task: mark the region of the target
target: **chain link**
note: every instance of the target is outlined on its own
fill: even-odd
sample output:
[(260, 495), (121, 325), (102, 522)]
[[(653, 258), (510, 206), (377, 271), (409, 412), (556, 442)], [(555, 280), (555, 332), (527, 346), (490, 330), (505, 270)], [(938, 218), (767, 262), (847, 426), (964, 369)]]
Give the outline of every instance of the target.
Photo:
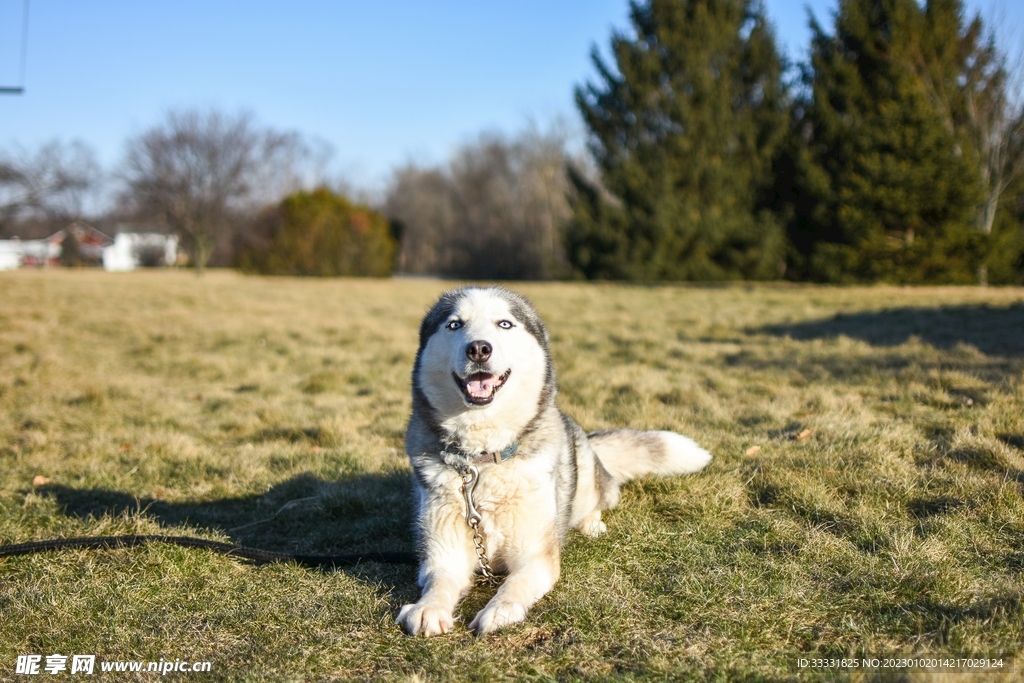
[(473, 495), (479, 475), (478, 471), (475, 467), (469, 466), (461, 473), (463, 484), (463, 493), (467, 507), (466, 522), (473, 532), (473, 540), (481, 574), (484, 582), (496, 585), (498, 581), (490, 564), (486, 551), (483, 534), (480, 529), (481, 517), (475, 506)]
[(478, 527), (478, 522), (474, 521), (470, 525), (473, 531), (474, 535), (473, 539), (476, 553), (478, 558), (478, 563), (483, 581), (495, 585), (498, 581), (489, 562), (483, 542), (483, 537)]

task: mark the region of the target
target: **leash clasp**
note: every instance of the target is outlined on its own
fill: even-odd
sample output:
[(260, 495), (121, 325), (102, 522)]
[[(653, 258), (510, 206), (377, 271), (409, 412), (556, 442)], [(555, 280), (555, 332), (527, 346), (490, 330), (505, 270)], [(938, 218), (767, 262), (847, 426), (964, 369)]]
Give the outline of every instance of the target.
[(479, 477), (479, 473), (476, 467), (469, 465), (461, 474), (463, 483), (462, 490), (465, 499), (467, 511), (466, 516), (466, 521), (469, 526), (474, 528), (481, 522), (482, 518), (474, 504), (473, 496)]

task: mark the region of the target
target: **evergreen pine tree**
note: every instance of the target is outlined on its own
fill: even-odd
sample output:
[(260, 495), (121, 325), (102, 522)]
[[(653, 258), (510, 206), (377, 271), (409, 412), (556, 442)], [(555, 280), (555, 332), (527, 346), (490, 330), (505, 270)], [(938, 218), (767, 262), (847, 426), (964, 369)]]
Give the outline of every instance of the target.
[(595, 51), (593, 58), (599, 81), (576, 89), (576, 102), (588, 127), (603, 189), (576, 172), (570, 176), (575, 187), (574, 216), (566, 232), (567, 255), (577, 273), (590, 278), (619, 278), (643, 280), (686, 279), (772, 278), (778, 275), (785, 240), (777, 220), (762, 206), (773, 159), (784, 137), (788, 119), (788, 100), (782, 77), (784, 68), (762, 6), (753, 0), (653, 0), (629, 4), (633, 35), (613, 34), (614, 70)]
[[(923, 45), (932, 50), (949, 25), (927, 19), (927, 10), (912, 0), (840, 0), (833, 36), (828, 34), (814, 21), (807, 99), (802, 105), (804, 115), (798, 127), (799, 143), (792, 149), (796, 183), (789, 191), (795, 217), (788, 233), (796, 253), (796, 274), (827, 281), (972, 282), (981, 258), (981, 238), (971, 223), (981, 195), (977, 164), (963, 152), (961, 139), (942, 119), (913, 64)], [(954, 57), (932, 66), (944, 79), (955, 78)]]

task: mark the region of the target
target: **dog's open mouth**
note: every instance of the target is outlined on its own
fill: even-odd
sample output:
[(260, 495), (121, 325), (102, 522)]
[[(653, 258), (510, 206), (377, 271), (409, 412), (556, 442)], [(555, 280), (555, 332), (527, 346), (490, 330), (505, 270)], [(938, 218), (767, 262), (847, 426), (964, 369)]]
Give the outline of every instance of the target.
[(507, 369), (502, 375), (498, 376), (491, 373), (481, 372), (472, 373), (464, 379), (459, 377), (456, 373), (452, 373), (453, 378), (468, 402), (475, 405), (485, 405), (490, 403), (499, 389), (504, 385), (511, 373), (511, 369)]

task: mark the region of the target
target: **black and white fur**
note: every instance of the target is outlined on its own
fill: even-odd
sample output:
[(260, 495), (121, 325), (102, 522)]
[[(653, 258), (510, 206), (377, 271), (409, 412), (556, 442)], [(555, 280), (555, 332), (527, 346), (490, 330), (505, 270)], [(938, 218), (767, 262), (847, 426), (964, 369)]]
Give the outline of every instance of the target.
[(420, 564), (418, 583), (423, 588), (419, 602), (403, 606), (397, 620), (408, 634), (439, 635), (454, 628), (453, 611), (472, 583), (478, 564), (461, 488), (463, 481), (442, 452), (471, 455), (499, 452), (518, 442), (516, 454), (504, 462), (480, 465), (475, 497), (488, 556), (495, 570), (508, 574), (495, 595), (468, 626), (480, 635), (523, 620), (531, 606), (552, 588), (560, 574), (560, 550), (570, 529), (595, 537), (607, 531), (600, 514), (618, 504), (620, 484), (645, 474), (673, 475), (700, 471), (713, 457), (688, 438), (668, 431), (611, 430), (588, 435), (555, 406), (555, 375), (549, 350), (547, 330), (529, 301), (507, 289), (468, 287), (444, 293), (423, 319), (412, 379), (413, 409), (406, 436), (406, 450), (413, 468)]

